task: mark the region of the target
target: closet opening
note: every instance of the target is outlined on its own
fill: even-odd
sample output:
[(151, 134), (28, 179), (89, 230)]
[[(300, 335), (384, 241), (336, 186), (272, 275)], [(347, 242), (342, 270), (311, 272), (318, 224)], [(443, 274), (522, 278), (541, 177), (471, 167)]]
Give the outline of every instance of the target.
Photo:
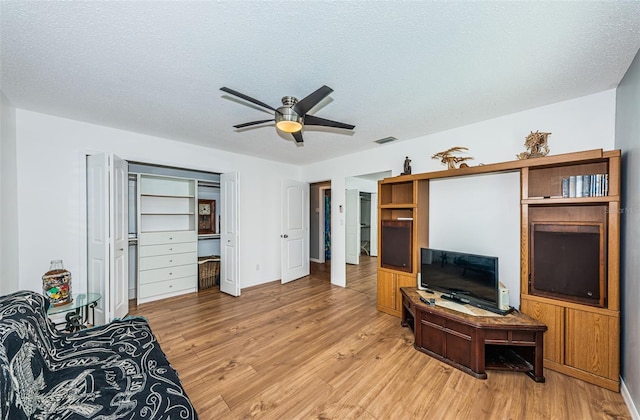
[(130, 306), (185, 293), (211, 288), (219, 289), (221, 268), (220, 222), (222, 206), (220, 200), (220, 173), (128, 161), (129, 250), (129, 269), (128, 296)]

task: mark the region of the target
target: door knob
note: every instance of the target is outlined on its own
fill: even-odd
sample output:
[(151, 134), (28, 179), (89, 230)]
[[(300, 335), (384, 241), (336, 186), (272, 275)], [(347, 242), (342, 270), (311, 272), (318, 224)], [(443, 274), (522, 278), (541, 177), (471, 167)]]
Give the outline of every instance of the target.
[(285, 235), (281, 235), (281, 238), (288, 238), (288, 234), (283, 234)]

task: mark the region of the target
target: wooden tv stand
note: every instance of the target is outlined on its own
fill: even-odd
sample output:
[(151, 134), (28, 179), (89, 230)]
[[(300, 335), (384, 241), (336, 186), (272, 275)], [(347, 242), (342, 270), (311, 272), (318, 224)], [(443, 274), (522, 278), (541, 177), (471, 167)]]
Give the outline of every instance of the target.
[[(546, 325), (522, 313), (516, 312), (503, 316), (476, 316), (439, 306), (431, 306), (420, 301), (420, 296), (415, 287), (402, 287), (401, 291), (402, 297), (402, 327), (412, 327), (415, 335), (414, 348), (478, 378), (487, 379), (486, 369), (520, 371), (525, 373), (537, 382), (544, 382), (543, 363), (543, 334), (547, 329)], [(431, 295), (437, 299), (439, 294)]]

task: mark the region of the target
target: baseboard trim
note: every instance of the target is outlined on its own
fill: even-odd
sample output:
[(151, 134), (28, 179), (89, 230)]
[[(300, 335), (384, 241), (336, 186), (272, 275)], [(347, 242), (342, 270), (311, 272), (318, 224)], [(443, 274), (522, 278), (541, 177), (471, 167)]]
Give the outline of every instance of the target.
[(321, 259), (314, 258), (310, 258), (311, 263), (312, 262), (319, 263), (324, 263), (324, 261), (319, 260)]
[(640, 420), (640, 415), (638, 409), (635, 405), (628, 390), (624, 381), (621, 376), (620, 380), (621, 386), (620, 392), (633, 420)]

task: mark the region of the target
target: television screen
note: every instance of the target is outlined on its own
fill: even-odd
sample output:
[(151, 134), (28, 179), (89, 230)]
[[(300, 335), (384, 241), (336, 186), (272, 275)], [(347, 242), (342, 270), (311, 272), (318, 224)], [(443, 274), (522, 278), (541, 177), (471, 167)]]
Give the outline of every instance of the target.
[(458, 252), (425, 248), (421, 248), (421, 287), (441, 292), (471, 301), (471, 303), (480, 303), (492, 307), (499, 308), (498, 258), (494, 257), (470, 254)]

